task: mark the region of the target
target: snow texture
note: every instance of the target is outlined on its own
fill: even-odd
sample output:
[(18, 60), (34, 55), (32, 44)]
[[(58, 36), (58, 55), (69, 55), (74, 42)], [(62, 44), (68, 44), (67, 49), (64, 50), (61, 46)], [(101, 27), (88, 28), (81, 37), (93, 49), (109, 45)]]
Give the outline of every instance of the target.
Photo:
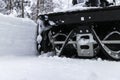
[(22, 19), (13, 17), (7, 16), (0, 14), (0, 56), (4, 55), (8, 55), (6, 56), (11, 55), (11, 56), (14, 55), (12, 56), (17, 55), (22, 55), (20, 56), (25, 55), (23, 56), (31, 55), (31, 56), (36, 54), (37, 53), (36, 50), (35, 46), (36, 30), (36, 24), (32, 21), (28, 19)]
[(66, 58), (50, 57), (45, 57), (41, 56), (39, 57), (1, 57), (0, 60), (0, 79), (3, 80), (119, 80), (120, 78), (120, 64), (119, 62), (103, 61), (100, 59), (95, 60), (91, 60), (73, 59)]

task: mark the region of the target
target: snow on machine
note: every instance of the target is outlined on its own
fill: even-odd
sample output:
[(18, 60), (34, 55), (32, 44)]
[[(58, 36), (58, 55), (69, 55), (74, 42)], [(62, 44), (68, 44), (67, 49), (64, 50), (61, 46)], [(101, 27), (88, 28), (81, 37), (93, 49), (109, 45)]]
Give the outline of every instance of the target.
[[(48, 52), (52, 52), (54, 54), (52, 55), (71, 57), (90, 58), (97, 57), (95, 56), (102, 55), (102, 57), (106, 57), (108, 59), (116, 60), (116, 61), (120, 60), (120, 7), (119, 5), (115, 6), (116, 2), (113, 0), (113, 3), (110, 3), (106, 0), (89, 0), (87, 1), (85, 0), (84, 3), (83, 7), (78, 8), (78, 6), (76, 9), (72, 8), (65, 11), (58, 12), (40, 15), (39, 16), (37, 30), (37, 48), (40, 54), (42, 53), (47, 54)], [(78, 2), (78, 0), (73, 0), (74, 7), (77, 5), (79, 5)]]

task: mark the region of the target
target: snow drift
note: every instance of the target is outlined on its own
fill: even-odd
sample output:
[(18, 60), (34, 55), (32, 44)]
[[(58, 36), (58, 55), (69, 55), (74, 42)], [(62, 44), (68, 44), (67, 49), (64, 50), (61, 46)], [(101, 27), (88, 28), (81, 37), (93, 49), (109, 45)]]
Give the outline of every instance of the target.
[(25, 55), (23, 56), (28, 55), (35, 55), (36, 53), (35, 43), (36, 31), (35, 33), (36, 29), (36, 24), (32, 21), (28, 19), (23, 19), (7, 16), (0, 14), (0, 56), (3, 55)]

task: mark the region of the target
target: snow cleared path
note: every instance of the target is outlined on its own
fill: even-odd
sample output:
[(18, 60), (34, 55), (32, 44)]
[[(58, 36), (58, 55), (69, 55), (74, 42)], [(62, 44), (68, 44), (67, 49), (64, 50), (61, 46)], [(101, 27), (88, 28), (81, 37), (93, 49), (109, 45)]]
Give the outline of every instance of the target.
[(1, 57), (0, 60), (0, 80), (120, 80), (120, 62), (107, 61), (103, 61), (99, 59), (97, 60), (91, 60), (75, 59), (52, 57)]

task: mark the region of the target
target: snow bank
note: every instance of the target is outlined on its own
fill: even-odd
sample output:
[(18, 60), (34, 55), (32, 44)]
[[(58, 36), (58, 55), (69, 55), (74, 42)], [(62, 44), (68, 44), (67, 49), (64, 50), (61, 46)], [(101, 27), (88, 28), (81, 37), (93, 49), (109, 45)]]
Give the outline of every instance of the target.
[(0, 61), (0, 79), (3, 80), (120, 80), (120, 64), (119, 62), (103, 61), (101, 59), (95, 60), (91, 60), (73, 59), (62, 58), (54, 57), (30, 57), (21, 57), (23, 58), (17, 57), (11, 57), (2, 58), (1, 56)]
[(36, 31), (36, 24), (32, 21), (28, 19), (23, 19), (7, 16), (0, 14), (0, 56), (3, 55), (25, 55), (23, 56), (28, 55), (35, 55), (36, 53), (35, 43)]

